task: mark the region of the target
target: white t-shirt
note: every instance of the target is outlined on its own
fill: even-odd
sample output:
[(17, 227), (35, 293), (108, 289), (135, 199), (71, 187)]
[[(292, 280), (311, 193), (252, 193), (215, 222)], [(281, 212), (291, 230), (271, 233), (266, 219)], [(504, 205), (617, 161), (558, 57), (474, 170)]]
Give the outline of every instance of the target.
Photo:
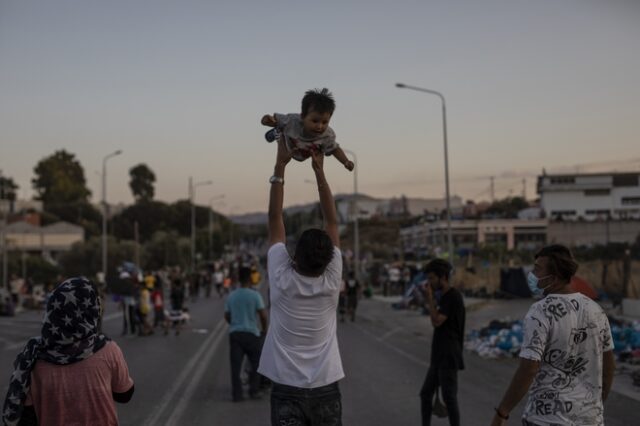
[(603, 353), (614, 349), (608, 318), (599, 305), (579, 292), (565, 295), (552, 294), (532, 305), (524, 319), (524, 339), (520, 354), (521, 358), (540, 361), (540, 368), (529, 390), (529, 394), (522, 419), (538, 425), (603, 425), (602, 377)]
[(308, 277), (298, 274), (294, 269), (289, 255), (283, 243), (276, 243), (268, 250), (268, 268), (271, 308), (269, 326), (259, 365), (258, 372), (277, 383), (302, 388), (314, 388), (334, 383), (344, 377), (336, 333), (336, 315), (342, 275), (342, 259), (340, 250), (335, 246), (333, 258), (322, 275), (318, 277)]

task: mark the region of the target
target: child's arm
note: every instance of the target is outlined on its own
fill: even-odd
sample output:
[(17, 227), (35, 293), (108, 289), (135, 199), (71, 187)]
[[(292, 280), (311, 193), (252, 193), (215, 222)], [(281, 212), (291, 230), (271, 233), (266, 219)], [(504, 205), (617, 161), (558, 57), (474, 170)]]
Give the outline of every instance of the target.
[(339, 161), (342, 163), (347, 170), (352, 171), (354, 168), (354, 163), (348, 159), (346, 155), (343, 150), (339, 147), (337, 147), (331, 154)]

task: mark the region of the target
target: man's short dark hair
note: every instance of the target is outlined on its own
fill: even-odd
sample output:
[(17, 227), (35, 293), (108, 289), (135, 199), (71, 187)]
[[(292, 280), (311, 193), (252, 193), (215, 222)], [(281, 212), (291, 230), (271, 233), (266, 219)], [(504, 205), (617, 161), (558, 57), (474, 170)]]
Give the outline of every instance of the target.
[(322, 114), (327, 113), (332, 115), (335, 109), (335, 101), (331, 92), (326, 87), (321, 90), (317, 89), (307, 91), (302, 99), (301, 116), (304, 117), (312, 110)]
[(565, 282), (569, 282), (576, 272), (578, 268), (578, 264), (575, 260), (571, 252), (567, 247), (557, 244), (542, 247), (535, 255), (535, 259), (542, 257), (548, 258), (548, 263), (547, 268), (549, 273), (561, 279)]
[(437, 258), (432, 260), (428, 263), (424, 269), (424, 274), (432, 273), (440, 279), (445, 278), (448, 280), (451, 272), (452, 268), (451, 264), (443, 259)]
[(239, 273), (238, 277), (241, 284), (245, 284), (250, 283), (251, 271), (250, 267), (242, 266), (239, 269)]
[(333, 242), (327, 233), (324, 230), (312, 228), (304, 231), (298, 241), (295, 250), (294, 259), (297, 271), (303, 275), (308, 276), (318, 276), (322, 274), (333, 258), (334, 248)]

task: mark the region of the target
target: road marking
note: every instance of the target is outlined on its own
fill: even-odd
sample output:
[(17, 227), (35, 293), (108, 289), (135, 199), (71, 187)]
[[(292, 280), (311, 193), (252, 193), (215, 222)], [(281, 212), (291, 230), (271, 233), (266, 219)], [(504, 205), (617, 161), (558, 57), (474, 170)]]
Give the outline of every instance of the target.
[(383, 339), (384, 337), (380, 337), (356, 324), (352, 323), (351, 325), (363, 333), (404, 357), (409, 360), (415, 363), (424, 367), (428, 367), (428, 363), (424, 362), (419, 358), (412, 355), (390, 344)]
[(217, 349), (224, 335), (226, 335), (226, 330), (222, 329), (209, 347), (207, 351), (203, 356), (198, 364), (198, 368), (192, 374), (192, 379), (187, 387), (180, 397), (179, 401), (175, 407), (172, 414), (165, 424), (169, 426), (184, 424), (179, 422), (187, 408), (188, 404), (191, 400), (198, 386), (202, 380), (206, 369), (211, 367), (210, 361)]
[(104, 322), (119, 318), (123, 317), (122, 316), (122, 312), (116, 312), (106, 315), (104, 315), (102, 321)]
[(198, 366), (198, 361), (211, 345), (213, 342), (218, 340), (220, 335), (224, 334), (224, 329), (225, 321), (221, 320), (211, 334), (202, 344), (198, 351), (193, 355), (172, 386), (170, 391), (164, 395), (159, 405), (154, 407), (152, 411), (154, 414), (143, 423), (144, 426), (156, 426), (160, 424), (160, 420), (164, 412), (177, 398), (177, 394), (185, 382), (192, 376), (191, 372)]
[(394, 334), (400, 331), (406, 329), (403, 327), (398, 327), (396, 328), (391, 330), (386, 333), (380, 337), (381, 340), (385, 340)]

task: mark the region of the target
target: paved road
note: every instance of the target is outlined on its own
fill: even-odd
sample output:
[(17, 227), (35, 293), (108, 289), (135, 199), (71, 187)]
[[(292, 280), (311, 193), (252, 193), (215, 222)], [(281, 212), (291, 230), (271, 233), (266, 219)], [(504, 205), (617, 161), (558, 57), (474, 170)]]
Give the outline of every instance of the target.
[[(180, 336), (158, 334), (147, 337), (120, 336), (121, 319), (113, 304), (108, 304), (104, 326), (105, 332), (113, 337), (123, 349), (136, 384), (136, 393), (130, 404), (117, 406), (122, 425), (225, 425), (261, 426), (269, 424), (269, 410), (268, 397), (260, 401), (231, 402), (226, 327), (221, 321), (223, 306), (222, 301), (216, 298), (202, 299), (190, 305), (193, 321)], [(361, 303), (357, 322), (340, 324), (338, 333), (340, 348), (347, 377), (341, 382), (344, 410), (344, 425), (419, 425), (419, 400), (417, 395), (426, 372), (431, 331), (427, 318), (410, 311), (392, 311), (387, 303), (367, 299)], [(516, 360), (486, 360), (471, 354), (466, 354), (467, 370), (461, 373), (459, 394), (463, 424), (476, 426), (488, 423), (493, 413), (492, 409), (504, 391), (516, 366)], [(40, 313), (26, 312), (15, 318), (0, 318), (0, 362), (8, 380), (12, 360), (28, 335), (38, 334)], [(633, 424), (640, 409), (640, 398), (633, 399), (614, 392), (606, 406), (606, 424), (612, 426)], [(526, 309), (528, 302), (493, 302), (468, 313), (468, 328), (485, 325), (489, 319), (513, 315)], [(448, 423), (438, 419), (432, 424), (443, 425)], [(520, 406), (512, 416), (518, 418)]]

